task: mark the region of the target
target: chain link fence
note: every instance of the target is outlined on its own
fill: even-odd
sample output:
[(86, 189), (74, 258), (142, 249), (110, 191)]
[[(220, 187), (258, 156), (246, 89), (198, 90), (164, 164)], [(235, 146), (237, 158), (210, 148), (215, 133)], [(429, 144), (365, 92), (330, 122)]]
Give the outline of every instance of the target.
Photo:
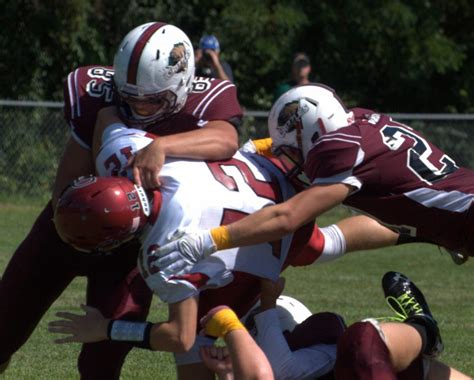
[[(61, 103), (45, 102), (30, 102), (0, 101), (0, 199), (9, 199), (17, 197), (45, 199), (49, 198), (57, 167), (66, 141), (71, 133), (63, 117)], [(409, 125), (415, 129), (420, 130), (433, 142), (439, 146), (445, 151), (460, 165), (474, 168), (474, 150), (471, 145), (474, 141), (474, 115), (434, 114), (393, 114), (394, 118)], [(240, 136), (241, 142), (245, 142), (248, 138), (258, 138), (267, 136), (266, 118), (268, 113), (264, 111), (246, 111), (243, 124), (240, 130)]]

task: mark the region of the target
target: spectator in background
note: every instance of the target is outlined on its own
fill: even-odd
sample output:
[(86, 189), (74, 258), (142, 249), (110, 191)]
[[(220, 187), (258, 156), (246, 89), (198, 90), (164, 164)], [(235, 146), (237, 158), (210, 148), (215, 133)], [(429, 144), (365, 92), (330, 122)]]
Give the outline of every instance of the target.
[(274, 101), (276, 101), (280, 96), (291, 88), (300, 85), (308, 84), (311, 82), (309, 78), (311, 71), (311, 65), (309, 57), (304, 52), (299, 52), (294, 55), (291, 72), (291, 79), (283, 83), (280, 83), (276, 88), (274, 92)]
[(230, 65), (219, 57), (220, 53), (220, 45), (218, 39), (213, 35), (204, 35), (200, 40), (198, 50), (197, 48), (195, 53), (196, 67), (196, 75), (205, 77), (216, 78), (226, 80), (233, 82), (233, 74)]

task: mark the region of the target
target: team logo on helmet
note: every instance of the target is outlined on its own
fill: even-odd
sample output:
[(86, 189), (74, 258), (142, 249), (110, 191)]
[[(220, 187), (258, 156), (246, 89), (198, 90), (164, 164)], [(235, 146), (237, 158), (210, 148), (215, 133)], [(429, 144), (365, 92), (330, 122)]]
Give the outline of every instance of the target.
[(299, 102), (300, 101), (296, 100), (285, 104), (278, 116), (277, 123), (277, 130), (281, 137), (285, 137), (287, 133), (291, 132), (297, 128), (297, 124), (301, 124), (301, 118), (302, 114), (306, 113), (307, 109), (299, 110)]
[(174, 45), (169, 55), (168, 61), (168, 65), (171, 69), (170, 74), (182, 72), (186, 70), (188, 66), (189, 53), (186, 47), (184, 42), (181, 42)]
[(98, 179), (94, 176), (81, 176), (73, 181), (72, 186), (72, 188), (83, 188), (92, 184), (96, 182), (97, 180)]

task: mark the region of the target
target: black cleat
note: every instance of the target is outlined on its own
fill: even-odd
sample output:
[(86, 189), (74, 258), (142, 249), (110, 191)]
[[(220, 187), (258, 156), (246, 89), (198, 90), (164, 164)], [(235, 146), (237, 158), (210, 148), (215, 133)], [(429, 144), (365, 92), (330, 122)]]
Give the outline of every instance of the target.
[(404, 275), (398, 272), (387, 272), (382, 279), (382, 285), (387, 303), (404, 322), (412, 323), (425, 326), (428, 336), (427, 343), (423, 353), (430, 357), (437, 357), (444, 349), (437, 323), (432, 314), (423, 294), (413, 282)]

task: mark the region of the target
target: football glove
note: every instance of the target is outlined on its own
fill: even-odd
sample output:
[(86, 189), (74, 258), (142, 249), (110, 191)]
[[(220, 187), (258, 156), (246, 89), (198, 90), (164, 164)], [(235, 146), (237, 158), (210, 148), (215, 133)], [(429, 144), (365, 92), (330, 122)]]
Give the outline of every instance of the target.
[(214, 253), (217, 249), (209, 230), (203, 230), (192, 232), (182, 229), (178, 229), (169, 237), (170, 243), (166, 244), (158, 249), (155, 254), (159, 257), (157, 264), (160, 269), (163, 270), (171, 266), (184, 266), (183, 262), (188, 265), (192, 265)]

